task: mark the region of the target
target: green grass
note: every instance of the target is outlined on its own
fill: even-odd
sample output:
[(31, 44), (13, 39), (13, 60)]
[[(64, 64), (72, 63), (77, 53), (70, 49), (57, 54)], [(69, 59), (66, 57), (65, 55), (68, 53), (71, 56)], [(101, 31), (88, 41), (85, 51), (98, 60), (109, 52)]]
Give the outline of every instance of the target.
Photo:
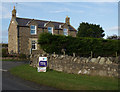
[(19, 60), (21, 59), (2, 59), (2, 61), (28, 61), (30, 60), (23, 59)]
[(28, 64), (24, 64), (26, 65), (22, 65), (12, 68), (10, 71), (11, 73), (17, 76), (26, 80), (28, 80), (34, 82), (38, 84), (44, 85), (56, 88), (66, 90), (118, 90), (118, 79), (116, 78), (105, 77), (95, 76), (82, 75), (70, 74), (65, 73), (61, 72), (53, 71), (54, 70), (49, 70), (45, 73), (39, 72), (37, 72), (37, 69), (29, 66)]

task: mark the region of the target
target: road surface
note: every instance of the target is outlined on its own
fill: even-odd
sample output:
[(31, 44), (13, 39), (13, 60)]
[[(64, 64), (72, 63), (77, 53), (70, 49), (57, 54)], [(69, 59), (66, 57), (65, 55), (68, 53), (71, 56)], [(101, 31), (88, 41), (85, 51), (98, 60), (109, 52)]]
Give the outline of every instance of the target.
[(17, 62), (13, 61), (15, 62), (11, 61), (2, 61), (2, 70), (0, 66), (0, 71), (2, 71), (2, 90), (55, 90), (53, 91), (57, 90), (57, 89), (45, 86), (42, 86), (29, 81), (24, 80), (14, 76), (10, 74), (9, 69), (11, 69), (11, 68), (25, 63), (23, 62)]

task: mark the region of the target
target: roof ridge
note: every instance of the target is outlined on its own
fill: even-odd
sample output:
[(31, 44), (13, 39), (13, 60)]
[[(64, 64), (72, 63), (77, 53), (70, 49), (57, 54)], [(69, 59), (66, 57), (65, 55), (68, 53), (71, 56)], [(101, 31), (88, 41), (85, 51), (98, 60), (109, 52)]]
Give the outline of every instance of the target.
[(71, 24), (70, 26), (76, 31), (77, 31)]
[(34, 19), (27, 18), (23, 18), (17, 17), (15, 18), (24, 19), (33, 20), (33, 19), (37, 21), (39, 21), (50, 22), (51, 21), (51, 22), (54, 23), (58, 23), (65, 24), (62, 22), (52, 21), (50, 19), (50, 21), (47, 20), (41, 20), (32, 18)]
[(64, 24), (64, 22), (52, 21), (50, 21), (56, 23), (60, 23)]
[[(16, 21), (17, 21), (19, 25), (23, 26), (27, 26), (27, 25), (30, 21), (34, 21), (37, 22), (40, 27), (44, 27), (44, 24), (50, 22), (54, 24), (52, 25), (54, 25), (56, 29), (60, 27), (61, 24), (61, 26), (65, 24), (67, 23), (65, 23), (53, 21), (40, 20), (36, 19), (24, 18), (16, 17)], [(67, 25), (69, 26), (69, 30), (75, 30), (78, 31), (71, 25)]]

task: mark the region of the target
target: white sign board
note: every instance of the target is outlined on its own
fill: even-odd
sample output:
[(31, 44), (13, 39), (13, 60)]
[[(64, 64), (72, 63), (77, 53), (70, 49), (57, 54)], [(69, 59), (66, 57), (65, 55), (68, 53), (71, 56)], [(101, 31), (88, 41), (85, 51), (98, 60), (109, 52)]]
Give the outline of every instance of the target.
[(39, 67), (47, 67), (47, 57), (39, 57)]
[(46, 72), (47, 62), (47, 57), (39, 57), (39, 61), (38, 65), (39, 65), (37, 68), (38, 72)]
[(38, 72), (46, 72), (46, 67), (37, 67)]
[(47, 57), (39, 57), (39, 61), (47, 61)]

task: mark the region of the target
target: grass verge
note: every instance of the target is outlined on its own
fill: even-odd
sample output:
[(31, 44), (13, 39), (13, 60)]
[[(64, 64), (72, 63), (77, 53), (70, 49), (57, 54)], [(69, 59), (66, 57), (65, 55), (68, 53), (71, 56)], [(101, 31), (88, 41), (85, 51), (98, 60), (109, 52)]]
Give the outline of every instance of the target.
[(2, 59), (2, 61), (28, 61), (30, 60), (22, 59)]
[(67, 90), (118, 90), (118, 79), (116, 78), (105, 77), (95, 76), (82, 75), (70, 74), (65, 73), (61, 72), (53, 71), (54, 70), (49, 70), (45, 73), (40, 72), (42, 73), (37, 72), (37, 69), (29, 66), (28, 64), (24, 64), (26, 65), (22, 65), (12, 68), (10, 71), (12, 74), (24, 79), (27, 80), (34, 82), (38, 84), (44, 85), (60, 89)]

